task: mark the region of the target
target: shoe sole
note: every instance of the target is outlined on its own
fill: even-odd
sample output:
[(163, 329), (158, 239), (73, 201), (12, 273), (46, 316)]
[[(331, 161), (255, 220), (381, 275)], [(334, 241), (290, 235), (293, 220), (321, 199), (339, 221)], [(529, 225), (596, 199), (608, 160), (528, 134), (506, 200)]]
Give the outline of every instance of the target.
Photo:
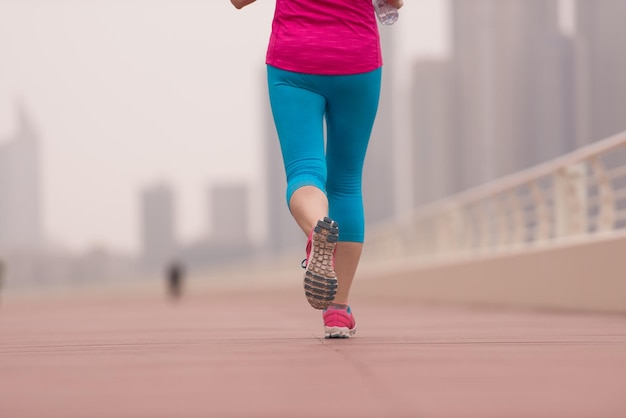
[(356, 327), (351, 329), (344, 327), (331, 327), (325, 326), (325, 339), (342, 338), (349, 338), (356, 333)]
[(336, 244), (338, 240), (338, 228), (336, 222), (327, 217), (317, 222), (312, 238), (312, 246), (311, 253), (304, 276), (304, 286), (306, 298), (309, 303), (313, 308), (321, 310), (328, 308), (333, 301), (336, 293), (337, 285), (337, 281), (333, 263), (333, 256)]

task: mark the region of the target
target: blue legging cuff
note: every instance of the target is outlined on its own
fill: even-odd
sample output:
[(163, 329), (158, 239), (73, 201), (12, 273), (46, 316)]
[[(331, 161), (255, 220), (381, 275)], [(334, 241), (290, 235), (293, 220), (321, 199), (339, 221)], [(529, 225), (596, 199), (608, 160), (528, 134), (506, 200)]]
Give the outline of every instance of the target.
[(359, 234), (341, 233), (341, 227), (339, 230), (339, 237), (338, 241), (341, 242), (347, 242), (358, 243), (362, 244), (364, 241), (364, 234)]
[(287, 205), (290, 210), (291, 199), (296, 190), (306, 186), (311, 186), (315, 187), (319, 189), (324, 193), (326, 193), (324, 185), (322, 181), (313, 176), (302, 176), (290, 180), (287, 186), (286, 195)]

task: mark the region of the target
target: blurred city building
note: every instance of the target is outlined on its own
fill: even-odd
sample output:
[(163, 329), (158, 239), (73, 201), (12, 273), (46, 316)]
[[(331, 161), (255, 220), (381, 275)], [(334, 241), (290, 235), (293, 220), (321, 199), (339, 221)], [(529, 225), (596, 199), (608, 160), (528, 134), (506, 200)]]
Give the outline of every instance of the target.
[(37, 128), (24, 105), (20, 103), (16, 105), (17, 115), (17, 124), (15, 133), (7, 139), (0, 142), (0, 251), (33, 251), (38, 250), (43, 246), (42, 206), (40, 168), (40, 135)]
[(457, 0), (452, 3), (452, 96), (454, 100), (455, 149), (463, 155), (459, 189), (472, 187), (559, 155), (566, 151), (564, 100), (565, 87), (561, 82), (563, 62), (560, 58), (564, 37), (559, 28), (558, 0)]
[(201, 238), (195, 242), (185, 243), (179, 249), (177, 259), (192, 270), (197, 271), (205, 270), (246, 259), (250, 257), (258, 250), (252, 242), (250, 228), (250, 191), (248, 185), (244, 183), (236, 182), (232, 183), (222, 183), (211, 185), (208, 190), (207, 201), (207, 229)]
[(209, 235), (212, 240), (228, 246), (240, 246), (246, 244), (250, 241), (249, 215), (250, 207), (249, 190), (247, 185), (243, 183), (235, 183), (231, 184), (219, 184), (215, 185), (210, 188), (208, 201), (210, 209), (211, 231)]
[(93, 248), (81, 253), (75, 253), (59, 248), (52, 248), (47, 241), (42, 220), (41, 149), (42, 136), (25, 104), (20, 102), (16, 105), (17, 121), (15, 133), (0, 141), (0, 258), (5, 264), (5, 278), (7, 287), (16, 288), (36, 285), (41, 286), (52, 286), (69, 283), (76, 285), (106, 280), (136, 277), (136, 264), (131, 256), (120, 254), (101, 248)]
[(577, 1), (577, 22), (573, 36), (564, 33), (560, 27), (559, 0), (453, 0), (451, 4), (451, 24), (452, 52), (448, 60), (420, 60), (415, 64), (413, 82), (413, 149), (415, 206), (453, 194), (554, 158), (592, 141), (599, 140), (626, 129), (626, 26), (622, 24), (626, 11), (626, 0)]
[(463, 155), (454, 148), (454, 129), (452, 91), (450, 87), (451, 81), (451, 64), (448, 60), (420, 60), (414, 67), (411, 108), (413, 116), (411, 127), (413, 141), (412, 158), (413, 162), (411, 176), (413, 180), (414, 189), (413, 194), (414, 204), (417, 206), (453, 193), (461, 186), (453, 182), (461, 177), (459, 170), (462, 165)]
[(576, 0), (575, 66), (576, 98), (577, 142), (579, 146), (614, 135), (626, 129), (626, 0)]
[(171, 186), (163, 183), (143, 189), (141, 196), (141, 232), (143, 263), (149, 270), (161, 269), (175, 258), (178, 249), (178, 245), (176, 233), (175, 204), (174, 192)]

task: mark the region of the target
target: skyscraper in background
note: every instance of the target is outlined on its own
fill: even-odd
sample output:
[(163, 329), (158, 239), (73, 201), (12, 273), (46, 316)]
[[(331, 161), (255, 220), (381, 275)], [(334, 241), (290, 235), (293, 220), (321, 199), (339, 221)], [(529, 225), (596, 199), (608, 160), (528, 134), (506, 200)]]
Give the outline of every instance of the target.
[(144, 189), (141, 198), (141, 209), (143, 260), (145, 265), (150, 269), (160, 269), (173, 260), (177, 256), (178, 246), (176, 234), (174, 193), (171, 187), (166, 184), (160, 184)]
[(626, 130), (626, 0), (576, 0), (576, 26), (575, 45), (576, 67), (576, 115), (579, 146), (611, 136)]
[(211, 184), (208, 188), (206, 195), (206, 221), (207, 229), (201, 236), (191, 242), (187, 242), (177, 245), (176, 260), (192, 271), (202, 271), (251, 257), (257, 249), (251, 239), (250, 222), (250, 188), (245, 182)]
[(451, 192), (458, 192), (556, 157), (591, 142), (603, 139), (626, 130), (626, 26), (623, 21), (626, 14), (626, 0), (576, 0), (576, 22), (571, 36), (563, 33), (559, 25), (559, 3), (554, 0), (452, 0), (452, 55), (449, 62), (417, 62), (414, 79), (414, 151), (416, 190), (415, 204), (425, 203)]
[(452, 51), (453, 57), (452, 78), (453, 98), (455, 103), (454, 116), (455, 124), (454, 147), (463, 157), (460, 162), (459, 190), (484, 182), (495, 175), (493, 151), (496, 141), (495, 123), (496, 97), (494, 84), (495, 78), (495, 35), (497, 30), (493, 0), (470, 0), (466, 2), (457, 0), (452, 3), (452, 34), (453, 44)]
[(244, 184), (218, 184), (211, 187), (209, 193), (209, 205), (211, 209), (211, 226), (210, 241), (220, 245), (248, 245), (250, 241), (249, 218), (250, 201), (248, 187)]
[(26, 109), (22, 104), (17, 104), (17, 129), (14, 135), (7, 140), (0, 142), (0, 250), (36, 251), (42, 246), (43, 234), (41, 215), (40, 140), (39, 134)]
[(451, 61), (443, 60), (419, 60), (414, 67), (411, 105), (413, 117), (411, 127), (411, 136), (413, 140), (412, 158), (413, 162), (411, 174), (414, 180), (414, 205), (420, 205), (429, 202), (458, 191), (458, 186), (454, 182), (458, 178), (457, 171), (461, 165), (462, 154), (458, 153), (453, 147), (454, 131), (453, 109), (451, 83)]
[(455, 0), (452, 5), (453, 57), (453, 81), (456, 129), (456, 147), (464, 156), (461, 180), (465, 189), (560, 155), (565, 149), (566, 119), (564, 97), (566, 86), (562, 84), (564, 36), (559, 29), (558, 1), (554, 0)]

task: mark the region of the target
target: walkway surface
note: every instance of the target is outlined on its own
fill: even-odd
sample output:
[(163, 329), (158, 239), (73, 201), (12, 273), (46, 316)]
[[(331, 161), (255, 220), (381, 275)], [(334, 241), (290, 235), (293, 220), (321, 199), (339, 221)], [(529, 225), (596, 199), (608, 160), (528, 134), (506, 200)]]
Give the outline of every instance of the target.
[(269, 292), (203, 292), (173, 303), (155, 292), (141, 296), (91, 296), (19, 301), (6, 297), (0, 307), (0, 418), (113, 418), (344, 417), (565, 418), (626, 418), (626, 318), (620, 316), (527, 312), (386, 302), (362, 295), (352, 301), (360, 330), (351, 340), (324, 340), (320, 313), (309, 308), (298, 288)]

